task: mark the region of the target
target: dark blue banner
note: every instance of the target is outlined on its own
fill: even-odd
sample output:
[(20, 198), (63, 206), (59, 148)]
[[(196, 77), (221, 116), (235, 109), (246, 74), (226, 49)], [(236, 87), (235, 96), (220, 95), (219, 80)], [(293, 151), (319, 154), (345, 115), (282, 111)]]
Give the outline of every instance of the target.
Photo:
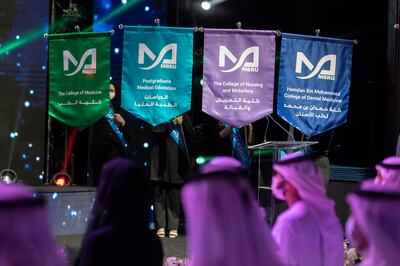
[(353, 41), (349, 40), (335, 39), (312, 36), (306, 36), (290, 34), (283, 34), (282, 39), (277, 104), (278, 115), (305, 134), (309, 136), (315, 135), (336, 127), (346, 122), (348, 110), (351, 74)]

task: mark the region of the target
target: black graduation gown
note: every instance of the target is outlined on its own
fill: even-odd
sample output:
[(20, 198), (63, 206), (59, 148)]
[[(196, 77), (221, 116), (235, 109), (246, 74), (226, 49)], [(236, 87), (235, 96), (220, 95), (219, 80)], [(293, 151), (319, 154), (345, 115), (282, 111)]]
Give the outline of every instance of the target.
[[(185, 175), (189, 168), (190, 164), (188, 161), (187, 155), (182, 151), (180, 149), (174, 140), (170, 135), (175, 126), (172, 121), (167, 124), (158, 125), (152, 128), (152, 133), (153, 143), (151, 150), (150, 177), (151, 181), (163, 182), (173, 184), (180, 184), (184, 183)], [(190, 160), (192, 161), (191, 156), (191, 141), (194, 134), (190, 117), (184, 113), (182, 126), (184, 133)]]
[(108, 122), (106, 117), (103, 117), (97, 121), (92, 125), (91, 132), (91, 145), (90, 149), (91, 165), (92, 172), (93, 176), (94, 184), (97, 185), (101, 170), (104, 164), (112, 159), (119, 157), (130, 158), (130, 151), (131, 147), (130, 143), (132, 140), (131, 134), (130, 134), (128, 129), (129, 125), (129, 118), (130, 114), (123, 109), (119, 108), (115, 112), (120, 114), (126, 122), (125, 126), (122, 128), (120, 128), (124, 136), (127, 143), (127, 147), (124, 147), (121, 141), (118, 136)]

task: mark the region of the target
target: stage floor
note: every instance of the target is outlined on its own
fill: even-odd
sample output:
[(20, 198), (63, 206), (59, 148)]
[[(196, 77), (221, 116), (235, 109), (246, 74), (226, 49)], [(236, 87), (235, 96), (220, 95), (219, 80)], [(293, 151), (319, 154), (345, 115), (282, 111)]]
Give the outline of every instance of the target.
[[(166, 238), (162, 238), (161, 240), (164, 253), (164, 257), (168, 257), (187, 258), (186, 243), (186, 236), (182, 235), (175, 239)], [(84, 235), (65, 235), (61, 236), (56, 236), (55, 238), (59, 244), (61, 244), (66, 249), (69, 259), (70, 265), (73, 265), (79, 253), (83, 236)]]
[(74, 185), (62, 187), (51, 185), (42, 185), (40, 186), (32, 186), (31, 188), (35, 190), (36, 192), (41, 193), (49, 193), (58, 192), (62, 193), (62, 192), (66, 193), (79, 192), (96, 192), (96, 187), (84, 186), (76, 186)]
[(44, 197), (47, 203), (47, 206), (51, 231), (54, 236), (69, 235), (79, 235), (84, 234), (94, 201), (95, 200), (96, 188), (94, 187), (72, 186), (64, 187), (46, 185), (42, 186), (36, 186), (32, 187), (36, 192)]

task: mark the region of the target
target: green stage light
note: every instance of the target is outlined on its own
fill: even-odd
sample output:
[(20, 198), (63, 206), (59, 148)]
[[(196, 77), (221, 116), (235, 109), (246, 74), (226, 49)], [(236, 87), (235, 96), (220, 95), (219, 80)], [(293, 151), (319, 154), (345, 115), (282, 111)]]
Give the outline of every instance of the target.
[(214, 158), (213, 156), (198, 156), (196, 159), (196, 164), (198, 165), (202, 165), (206, 163)]
[[(34, 29), (28, 32), (23, 34), (20, 38), (10, 41), (6, 42), (0, 46), (0, 55), (7, 54), (36, 40), (43, 37), (45, 33), (42, 27), (41, 29)], [(115, 9), (110, 13), (106, 16), (102, 18), (96, 22), (102, 23), (106, 22), (119, 15), (140, 2), (139, 0), (128, 0), (127, 3), (122, 5)], [(53, 28), (66, 22), (62, 19), (59, 21), (54, 23)], [(89, 27), (83, 30), (85, 32), (91, 31), (92, 27)]]
[(29, 32), (25, 33), (21, 36), (11, 41), (5, 42), (0, 48), (0, 55), (6, 54), (12, 52), (12, 51), (21, 47), (39, 38), (42, 38), (44, 33), (42, 28), (39, 30), (33, 30)]
[(254, 150), (253, 152), (253, 156), (257, 156), (261, 155), (262, 157), (262, 155), (273, 154), (274, 151), (271, 149), (260, 149), (258, 150)]
[(202, 156), (200, 156), (196, 158), (196, 164), (201, 165), (203, 165), (205, 162), (205, 158)]

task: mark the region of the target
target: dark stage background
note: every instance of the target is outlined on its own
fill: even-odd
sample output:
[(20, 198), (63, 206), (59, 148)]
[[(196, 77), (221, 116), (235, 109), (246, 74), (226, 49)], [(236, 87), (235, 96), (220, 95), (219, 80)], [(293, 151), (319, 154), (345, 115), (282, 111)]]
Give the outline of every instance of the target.
[(43, 179), (44, 155), (45, 113), (47, 66), (47, 41), (42, 37), (47, 31), (49, 12), (48, 0), (0, 0), (0, 7), (0, 139), (0, 169), (12, 168), (24, 182), (31, 184), (41, 184)]

